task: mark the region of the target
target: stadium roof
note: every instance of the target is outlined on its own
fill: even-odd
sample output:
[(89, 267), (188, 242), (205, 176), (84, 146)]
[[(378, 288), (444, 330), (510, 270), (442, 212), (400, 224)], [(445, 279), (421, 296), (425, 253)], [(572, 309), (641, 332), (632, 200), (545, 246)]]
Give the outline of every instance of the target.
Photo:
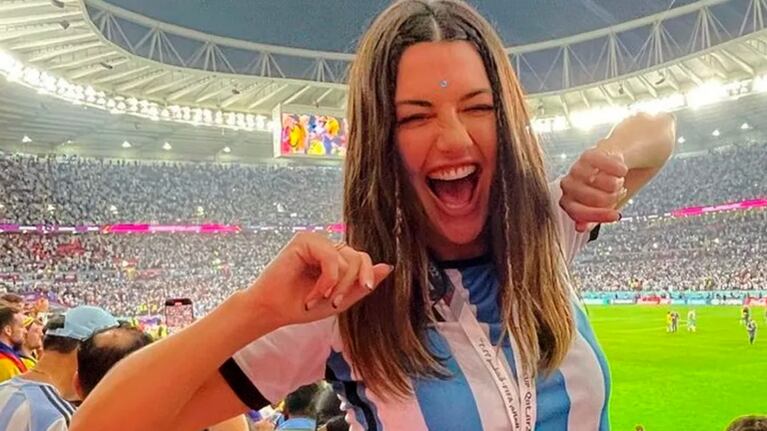
[[(11, 84), (0, 87), (0, 99), (7, 102), (0, 110), (0, 127), (11, 132), (0, 136), (0, 145), (16, 144), (22, 129), (52, 134), (44, 142), (56, 151), (69, 140), (73, 149), (90, 139), (111, 139), (107, 133), (115, 127), (114, 134), (152, 130), (151, 139), (161, 142), (176, 138), (208, 157), (217, 157), (230, 142), (253, 149), (244, 159), (265, 157), (272, 152), (269, 120), (276, 106), (307, 106), (338, 113), (345, 105), (344, 73), (354, 54), (350, 51), (369, 19), (385, 6), (387, 1), (339, 1), (331, 8), (307, 1), (275, 2), (175, 0), (0, 0), (0, 72), (32, 89), (83, 104), (75, 109), (50, 97), (24, 96), (26, 90)], [(767, 32), (765, 28), (766, 0), (646, 0), (569, 0), (497, 1), (473, 2), (496, 25), (509, 47), (507, 51), (529, 96), (528, 105), (544, 130), (597, 126), (640, 105), (650, 103), (673, 110), (705, 101), (745, 96), (767, 86)], [(549, 145), (564, 149), (581, 134), (553, 134)], [(42, 121), (48, 110), (56, 108), (52, 123)], [(215, 126), (191, 128), (183, 122)], [(106, 111), (128, 115), (105, 116)]]
[[(392, 0), (370, 0), (362, 1), (348, 0), (319, 2), (311, 0), (269, 1), (254, 2), (247, 0), (104, 0), (110, 4), (156, 20), (209, 34), (259, 43), (329, 52), (353, 52), (357, 40), (372, 18), (390, 4)], [(570, 36), (615, 25), (693, 3), (695, 0), (475, 0), (471, 3), (494, 24), (507, 46), (516, 46)]]

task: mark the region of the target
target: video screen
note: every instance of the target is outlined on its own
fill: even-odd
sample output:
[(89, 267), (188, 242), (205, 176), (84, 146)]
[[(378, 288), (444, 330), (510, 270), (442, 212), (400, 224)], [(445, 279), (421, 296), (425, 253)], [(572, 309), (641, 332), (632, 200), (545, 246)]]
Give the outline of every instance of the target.
[(345, 157), (347, 145), (347, 132), (348, 126), (345, 119), (329, 115), (283, 113), (281, 118), (280, 151), (280, 156), (303, 156), (336, 158)]

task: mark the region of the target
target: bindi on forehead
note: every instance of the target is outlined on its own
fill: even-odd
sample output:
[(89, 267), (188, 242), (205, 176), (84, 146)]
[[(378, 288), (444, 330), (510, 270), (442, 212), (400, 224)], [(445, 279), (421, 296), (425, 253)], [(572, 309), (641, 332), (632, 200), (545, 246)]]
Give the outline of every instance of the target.
[(471, 44), (461, 41), (451, 42), (425, 42), (415, 44), (407, 48), (400, 59), (396, 84), (398, 96), (410, 98), (414, 97), (423, 98), (428, 95), (434, 96), (433, 91), (440, 90), (439, 95), (455, 90), (460, 94), (473, 89), (489, 86), (489, 80), (482, 60), (479, 54)]

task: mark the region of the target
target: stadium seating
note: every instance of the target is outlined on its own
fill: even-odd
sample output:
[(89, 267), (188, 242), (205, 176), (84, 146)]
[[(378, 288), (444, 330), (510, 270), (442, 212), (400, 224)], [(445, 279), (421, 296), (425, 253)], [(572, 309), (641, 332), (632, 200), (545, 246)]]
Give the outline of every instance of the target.
[[(0, 254), (0, 280), (9, 291), (41, 292), (64, 304), (97, 303), (120, 315), (156, 314), (162, 302), (168, 297), (191, 297), (199, 313), (206, 313), (232, 291), (247, 286), (293, 234), (293, 225), (334, 223), (340, 219), (341, 169), (324, 167), (284, 167), (82, 160), (77, 158), (60, 159), (2, 155), (0, 165), (0, 222), (23, 224), (102, 225), (120, 222), (187, 223), (212, 222), (272, 226), (270, 231), (249, 230), (230, 234), (55, 234), (3, 233)], [(767, 286), (767, 210), (734, 211), (682, 218), (662, 216), (677, 208), (767, 197), (767, 181), (762, 168), (767, 165), (767, 150), (761, 145), (672, 160), (664, 172), (625, 208), (626, 221), (603, 228), (599, 240), (587, 247), (573, 265), (574, 279), (587, 298), (594, 292), (612, 292), (616, 298), (632, 298), (636, 291), (704, 291), (756, 291)], [(567, 169), (567, 161), (551, 167), (552, 176)]]

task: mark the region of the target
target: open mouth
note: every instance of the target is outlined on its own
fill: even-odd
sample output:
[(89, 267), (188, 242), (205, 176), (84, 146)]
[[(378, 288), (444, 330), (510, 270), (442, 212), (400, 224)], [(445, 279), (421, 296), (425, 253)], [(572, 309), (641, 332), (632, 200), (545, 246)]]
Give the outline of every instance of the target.
[(453, 209), (460, 209), (470, 204), (474, 196), (480, 176), (480, 170), (478, 166), (473, 164), (441, 169), (431, 173), (427, 177), (427, 184), (431, 191), (446, 208)]

